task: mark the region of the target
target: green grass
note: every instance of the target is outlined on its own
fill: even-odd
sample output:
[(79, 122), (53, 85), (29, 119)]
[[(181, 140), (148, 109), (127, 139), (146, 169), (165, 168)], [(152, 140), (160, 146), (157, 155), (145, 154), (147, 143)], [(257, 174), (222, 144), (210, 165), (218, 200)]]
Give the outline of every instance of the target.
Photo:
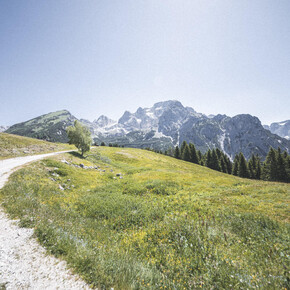
[(48, 142), (31, 138), (4, 133), (0, 133), (0, 160), (10, 158), (28, 155), (40, 154), (57, 151), (74, 149), (73, 147), (67, 144), (57, 143)]
[[(80, 159), (76, 153), (59, 156), (35, 163), (14, 173), (9, 182), (0, 192), (2, 204), (11, 216), (20, 218), (22, 226), (35, 227), (35, 233), (39, 240), (51, 253), (62, 258), (90, 284), (103, 289), (111, 287), (118, 289), (186, 289), (192, 288), (217, 289), (249, 289), (258, 287), (264, 289), (289, 289), (289, 212), (288, 207), (290, 184), (247, 180), (214, 171), (207, 168), (143, 150), (118, 148), (97, 147), (84, 159)], [(93, 169), (83, 169), (60, 162), (64, 157), (71, 163), (97, 166), (106, 172)], [(115, 178), (117, 173), (121, 173), (123, 178)], [(59, 185), (66, 189), (60, 191)]]

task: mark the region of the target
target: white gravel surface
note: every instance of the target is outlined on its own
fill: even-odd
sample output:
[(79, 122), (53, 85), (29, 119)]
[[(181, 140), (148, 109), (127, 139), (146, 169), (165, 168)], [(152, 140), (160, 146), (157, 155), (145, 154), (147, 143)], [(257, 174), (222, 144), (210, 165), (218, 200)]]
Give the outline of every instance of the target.
[[(32, 237), (33, 233), (33, 229), (21, 228), (17, 225), (17, 221), (10, 220), (0, 207), (0, 290), (1, 286), (5, 289), (30, 289), (90, 289), (88, 285), (75, 275), (73, 275), (67, 267), (65, 262), (57, 259), (45, 253), (45, 249), (39, 245), (35, 238)], [(16, 168), (30, 162), (64, 152), (53, 153), (8, 159), (4, 160), (0, 160), (0, 188), (2, 188), (10, 175)]]

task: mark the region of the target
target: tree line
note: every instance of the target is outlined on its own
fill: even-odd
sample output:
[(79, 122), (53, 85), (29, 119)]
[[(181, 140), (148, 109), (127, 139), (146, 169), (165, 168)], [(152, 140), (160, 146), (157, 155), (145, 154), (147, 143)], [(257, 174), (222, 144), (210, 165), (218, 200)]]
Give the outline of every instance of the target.
[(163, 152), (159, 150), (153, 150), (155, 152), (171, 156), (175, 158), (201, 165), (225, 173), (245, 178), (266, 180), (271, 181), (290, 182), (290, 156), (286, 151), (282, 152), (280, 148), (276, 150), (271, 147), (269, 150), (264, 162), (262, 162), (260, 156), (252, 154), (251, 158), (247, 161), (242, 152), (235, 155), (233, 162), (230, 159), (224, 152), (217, 148), (210, 149), (203, 155), (200, 150), (197, 150), (194, 144), (183, 141), (181, 145), (174, 148), (171, 148)]

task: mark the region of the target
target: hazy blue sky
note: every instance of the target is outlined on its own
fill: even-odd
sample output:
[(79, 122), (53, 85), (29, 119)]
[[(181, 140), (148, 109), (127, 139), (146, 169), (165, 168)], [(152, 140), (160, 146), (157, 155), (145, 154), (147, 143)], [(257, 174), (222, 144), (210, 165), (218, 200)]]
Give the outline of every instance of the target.
[(75, 116), (92, 120), (103, 114), (115, 119), (119, 118), (125, 110), (135, 111), (139, 106), (148, 107), (159, 101), (171, 99), (176, 99), (200, 112), (207, 114), (215, 114), (220, 113), (232, 116), (241, 113), (248, 113), (258, 116), (263, 123), (290, 119), (290, 0), (109, 0), (79, 1), (0, 0), (0, 125), (9, 125), (32, 118), (45, 113), (66, 108)]

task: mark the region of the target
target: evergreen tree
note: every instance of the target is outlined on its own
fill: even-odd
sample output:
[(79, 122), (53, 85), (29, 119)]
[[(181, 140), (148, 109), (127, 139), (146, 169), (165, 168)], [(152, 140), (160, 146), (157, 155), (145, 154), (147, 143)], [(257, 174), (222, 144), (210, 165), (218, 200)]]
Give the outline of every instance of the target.
[(205, 164), (203, 160), (203, 156), (200, 150), (197, 151), (197, 152), (199, 163), (200, 165), (204, 166), (204, 164)]
[(253, 163), (252, 162), (248, 162), (248, 168), (249, 174), (249, 178), (254, 179), (255, 179), (255, 172), (253, 167)]
[(218, 171), (221, 171), (221, 167), (218, 159), (218, 156), (215, 149), (212, 150), (212, 154), (211, 158), (212, 156), (211, 165), (212, 167), (211, 168)]
[(249, 173), (248, 169), (247, 162), (242, 152), (240, 152), (239, 157), (238, 172), (238, 176), (241, 177), (247, 178), (249, 177)]
[(186, 144), (183, 149), (182, 154), (181, 156), (182, 160), (186, 161), (190, 161), (190, 156), (191, 158), (190, 154), (190, 150), (188, 144)]
[(190, 156), (190, 160), (192, 163), (199, 164), (199, 159), (197, 154), (196, 149), (194, 145), (195, 144), (189, 143)]
[(260, 156), (256, 155), (256, 170), (255, 179), (256, 179), (260, 180), (261, 178), (262, 171), (260, 158), (258, 157)]
[(223, 154), (223, 152), (218, 148), (215, 149), (218, 159), (219, 160), (221, 160), (221, 158)]
[(231, 174), (232, 172), (232, 163), (229, 158), (229, 157), (224, 154), (224, 161), (226, 162), (226, 166), (228, 174)]
[(287, 175), (285, 163), (284, 158), (282, 156), (280, 147), (279, 146), (277, 153), (277, 171), (276, 176), (278, 181), (287, 181)]
[(254, 179), (256, 178), (256, 173), (257, 163), (256, 158), (254, 154), (252, 154), (251, 158), (248, 163), (249, 174), (249, 178)]
[(175, 147), (174, 156), (175, 158), (180, 159), (180, 151), (178, 145)]
[(183, 152), (187, 144), (187, 142), (185, 141), (183, 141), (180, 148), (180, 154), (182, 157), (183, 153)]
[(234, 161), (233, 163), (232, 174), (236, 176), (238, 176), (239, 159), (239, 155), (235, 155)]
[(206, 154), (205, 163), (207, 167), (211, 168), (212, 166), (212, 154), (210, 149), (209, 149)]
[(263, 165), (263, 179), (273, 181), (277, 180), (277, 162), (275, 150), (271, 147), (266, 157), (266, 159)]
[(225, 173), (228, 173), (226, 163), (224, 156), (221, 156), (220, 163), (221, 167), (221, 171)]
[(287, 176), (287, 182), (290, 182), (290, 155), (288, 155), (285, 159), (285, 165)]

